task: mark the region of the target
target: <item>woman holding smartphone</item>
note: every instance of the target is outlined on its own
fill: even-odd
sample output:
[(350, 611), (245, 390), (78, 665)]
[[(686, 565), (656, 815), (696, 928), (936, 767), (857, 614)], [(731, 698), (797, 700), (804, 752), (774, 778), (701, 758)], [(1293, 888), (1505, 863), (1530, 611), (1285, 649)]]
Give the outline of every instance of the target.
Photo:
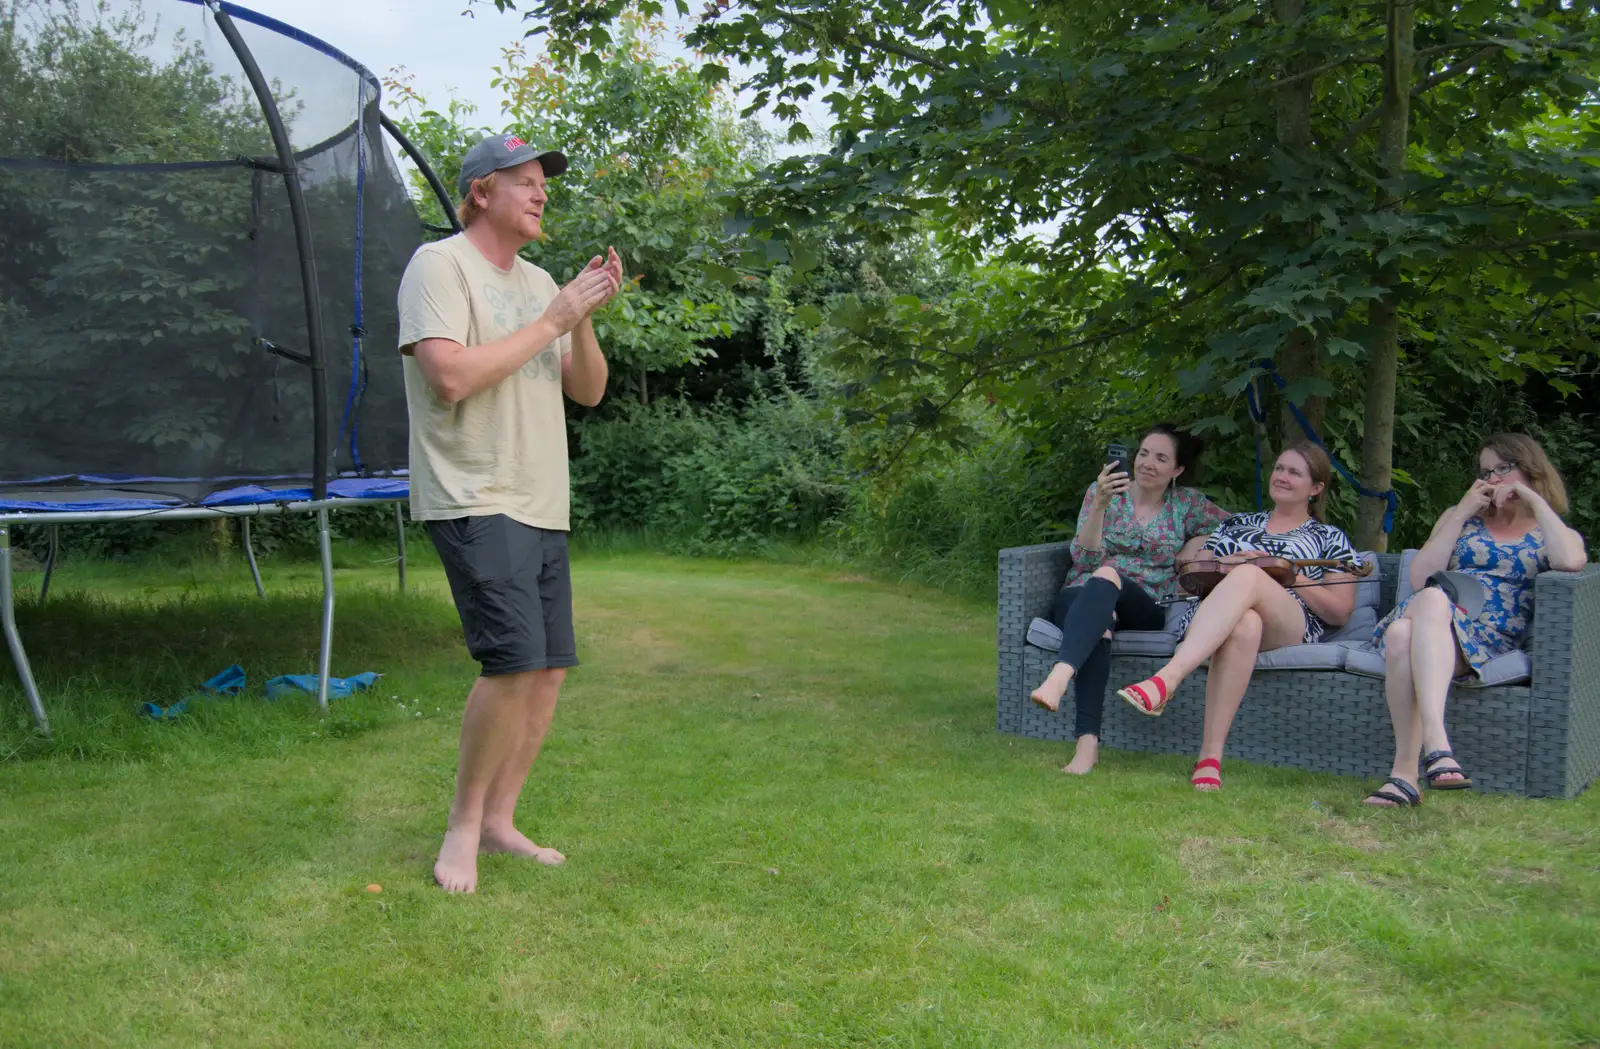
[(1193, 480), (1201, 449), (1200, 441), (1165, 421), (1147, 429), (1131, 465), (1108, 449), (1107, 464), (1085, 493), (1070, 550), (1073, 562), (1049, 615), (1063, 634), (1056, 663), (1031, 697), (1034, 703), (1054, 712), (1074, 680), (1076, 753), (1063, 772), (1087, 774), (1097, 762), (1103, 703), (1110, 670), (1110, 636), (1113, 629), (1160, 630), (1166, 625), (1162, 600), (1176, 594), (1176, 562), (1184, 544), (1210, 534), (1229, 515), (1199, 491), (1179, 484), (1179, 479)]

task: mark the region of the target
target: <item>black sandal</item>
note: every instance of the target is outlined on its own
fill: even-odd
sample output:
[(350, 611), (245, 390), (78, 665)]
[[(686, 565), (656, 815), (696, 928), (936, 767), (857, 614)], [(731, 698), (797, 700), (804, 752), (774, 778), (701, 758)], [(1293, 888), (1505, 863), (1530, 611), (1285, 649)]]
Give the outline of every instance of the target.
[[(1388, 777), (1380, 787), (1369, 794), (1363, 803), (1368, 804), (1374, 799), (1389, 803), (1386, 805), (1372, 805), (1372, 807), (1416, 807), (1422, 804), (1421, 794), (1411, 784), (1398, 777)], [(1398, 789), (1399, 795), (1385, 792), (1384, 788), (1391, 785)]]
[[(1450, 750), (1437, 750), (1423, 756), (1423, 765), (1426, 770), (1424, 774), (1430, 790), (1468, 789), (1472, 787), (1472, 783), (1458, 763)], [(1437, 782), (1438, 777), (1452, 773), (1462, 776), (1460, 780), (1441, 783)], [(1435, 763), (1445, 759), (1450, 759), (1450, 767), (1436, 769), (1432, 767)]]

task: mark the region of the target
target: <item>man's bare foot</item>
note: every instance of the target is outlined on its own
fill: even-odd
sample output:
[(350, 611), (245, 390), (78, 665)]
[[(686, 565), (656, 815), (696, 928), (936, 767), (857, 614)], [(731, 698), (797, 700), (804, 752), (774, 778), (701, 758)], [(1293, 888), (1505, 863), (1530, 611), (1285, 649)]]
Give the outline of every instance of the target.
[(476, 861), (478, 849), (478, 834), (473, 830), (460, 829), (447, 831), (434, 867), (434, 879), (446, 891), (452, 893), (475, 893), (477, 877)]
[(513, 827), (502, 830), (483, 829), (480, 837), (479, 852), (485, 854), (507, 853), (530, 858), (547, 865), (558, 865), (564, 862), (565, 856), (553, 848), (539, 846)]
[(1074, 669), (1065, 663), (1057, 662), (1053, 666), (1045, 681), (1032, 692), (1030, 697), (1033, 702), (1053, 712), (1059, 711), (1060, 702), (1070, 683), (1074, 673)]
[(1086, 775), (1093, 769), (1097, 762), (1098, 752), (1098, 737), (1086, 733), (1078, 737), (1074, 758), (1061, 770), (1067, 774), (1079, 775)]

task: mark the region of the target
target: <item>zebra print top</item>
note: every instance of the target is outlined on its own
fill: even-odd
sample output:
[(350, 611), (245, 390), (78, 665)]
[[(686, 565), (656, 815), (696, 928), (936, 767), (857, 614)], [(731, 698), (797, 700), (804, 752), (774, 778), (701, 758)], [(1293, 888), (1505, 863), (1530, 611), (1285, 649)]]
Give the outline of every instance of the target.
[[(1302, 560), (1357, 560), (1358, 554), (1347, 535), (1337, 527), (1312, 519), (1286, 533), (1274, 533), (1266, 530), (1272, 511), (1233, 514), (1205, 542), (1205, 548), (1220, 556), (1259, 551), (1289, 559)], [(1307, 622), (1303, 643), (1316, 643), (1335, 629), (1322, 620), (1307, 606), (1296, 590), (1290, 588), (1289, 593), (1301, 604)], [(1180, 637), (1186, 634), (1199, 602), (1192, 599), (1176, 625)], [(1300, 570), (1307, 578), (1318, 582), (1330, 569), (1312, 566)]]

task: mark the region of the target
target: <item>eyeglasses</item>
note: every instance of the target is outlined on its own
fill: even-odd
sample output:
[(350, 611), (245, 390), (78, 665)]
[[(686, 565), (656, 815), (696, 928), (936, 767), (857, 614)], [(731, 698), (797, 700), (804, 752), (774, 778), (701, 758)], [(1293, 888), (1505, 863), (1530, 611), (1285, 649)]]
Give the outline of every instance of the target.
[(1477, 478), (1482, 481), (1488, 481), (1492, 478), (1504, 477), (1518, 468), (1517, 464), (1509, 462), (1503, 462), (1494, 467), (1486, 470), (1480, 470), (1477, 474)]

